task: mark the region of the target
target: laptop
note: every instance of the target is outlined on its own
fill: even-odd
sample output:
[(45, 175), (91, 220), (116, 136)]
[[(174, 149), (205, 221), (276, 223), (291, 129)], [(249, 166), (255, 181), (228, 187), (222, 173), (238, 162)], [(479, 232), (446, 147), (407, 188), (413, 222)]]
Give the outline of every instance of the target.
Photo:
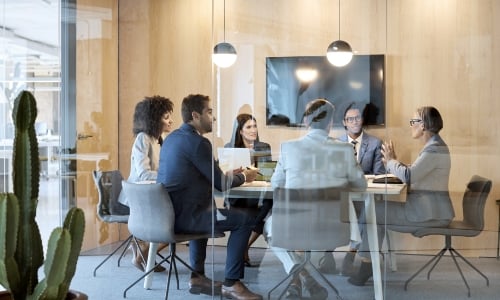
[(274, 173), (277, 163), (277, 161), (268, 161), (266, 162), (257, 162), (257, 168), (259, 168), (259, 172), (263, 175), (258, 175), (256, 178), (257, 181), (265, 181), (270, 182), (271, 178)]
[(245, 168), (251, 166), (250, 149), (246, 148), (227, 148), (219, 147), (217, 150), (219, 165), (222, 171), (226, 172), (232, 170), (242, 167)]

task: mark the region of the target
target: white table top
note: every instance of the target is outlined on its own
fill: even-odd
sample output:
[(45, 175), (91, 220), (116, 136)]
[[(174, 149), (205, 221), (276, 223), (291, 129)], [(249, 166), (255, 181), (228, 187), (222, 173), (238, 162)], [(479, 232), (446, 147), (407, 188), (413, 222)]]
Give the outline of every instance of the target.
[[(405, 184), (383, 184), (373, 183), (373, 176), (366, 176), (368, 183), (368, 188), (364, 191), (359, 191), (360, 193), (387, 194), (391, 194), (396, 195), (401, 193), (406, 186)], [(259, 193), (266, 192), (266, 193), (274, 191), (270, 182), (262, 181), (254, 181), (250, 183), (245, 183), (241, 186), (232, 188), (231, 190), (226, 192), (229, 196), (236, 195), (240, 192), (244, 192), (248, 193), (252, 192)], [(351, 192), (359, 192), (354, 190)]]

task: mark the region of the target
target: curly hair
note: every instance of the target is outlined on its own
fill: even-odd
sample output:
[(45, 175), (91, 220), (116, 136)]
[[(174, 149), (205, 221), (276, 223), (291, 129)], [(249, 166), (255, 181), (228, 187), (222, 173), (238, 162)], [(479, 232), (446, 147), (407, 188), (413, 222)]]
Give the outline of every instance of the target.
[(133, 134), (136, 135), (142, 131), (152, 137), (157, 138), (161, 145), (162, 139), (161, 135), (163, 126), (162, 121), (164, 113), (173, 113), (173, 103), (167, 98), (156, 95), (151, 97), (145, 97), (143, 100), (136, 104), (133, 120)]

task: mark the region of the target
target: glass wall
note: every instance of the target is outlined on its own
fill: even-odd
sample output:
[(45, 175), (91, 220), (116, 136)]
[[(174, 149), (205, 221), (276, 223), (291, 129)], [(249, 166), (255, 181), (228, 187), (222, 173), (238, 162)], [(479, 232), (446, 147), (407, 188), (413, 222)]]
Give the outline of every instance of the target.
[[(60, 11), (60, 1), (2, 1), (1, 5), (2, 9), (0, 43), (2, 56), (1, 60), (0, 127), (0, 135), (2, 156), (0, 165), (1, 171), (0, 183), (2, 192), (13, 191), (11, 174), (12, 168), (12, 152), (14, 133), (14, 127), (12, 119), (12, 112), (14, 101), (21, 91), (26, 90), (31, 91), (37, 100), (38, 114), (35, 125), (36, 133), (38, 139), (40, 160), (40, 187), (38, 213), (38, 220), (43, 239), (48, 239), (51, 229), (60, 224), (61, 216), (59, 197), (60, 172), (59, 159), (61, 118), (60, 110), (61, 80)], [(33, 18), (25, 12), (32, 9), (39, 12), (41, 17)]]
[[(10, 175), (13, 129), (11, 117), (12, 101), (21, 89), (32, 90), (38, 101), (37, 133), (39, 138), (42, 176), (38, 215), (44, 235), (59, 223), (65, 209), (73, 204), (85, 209), (87, 225), (82, 255), (104, 253), (129, 236), (127, 226), (103, 222), (96, 214), (99, 197), (92, 177), (93, 171), (119, 170), (125, 179), (130, 173), (134, 106), (146, 96), (161, 95), (173, 101), (173, 130), (184, 123), (180, 112), (183, 98), (190, 94), (209, 95), (215, 119), (212, 132), (203, 135), (211, 141), (213, 154), (224, 173), (240, 167), (259, 168), (258, 180), (239, 189), (212, 193), (217, 206), (253, 216), (263, 213), (265, 218), (252, 229), (242, 282), (255, 292), (264, 295), (288, 275), (294, 263), (310, 256), (303, 250), (312, 250), (310, 264), (308, 270), (332, 298), (336, 291), (321, 278), (321, 273), (336, 286), (343, 297), (399, 299), (406, 281), (428, 258), (446, 246), (442, 234), (427, 236), (407, 227), (384, 226), (372, 226), (375, 217), (385, 225), (394, 215), (411, 222), (447, 220), (462, 220), (472, 208), (462, 205), (465, 188), (474, 174), (492, 180), (492, 187), (483, 208), (478, 236), (453, 238), (453, 247), (475, 262), (497, 256), (498, 208), (494, 200), (499, 198), (497, 165), (499, 160), (497, 128), (499, 60), (498, 1), (422, 1), (234, 0), (143, 0), (25, 1), (2, 1), (0, 128), (1, 149), (0, 180), (2, 191), (12, 190)], [(350, 163), (363, 158), (368, 135), (394, 145), (387, 173), (397, 173), (406, 185), (372, 184), (373, 175), (386, 175), (384, 171), (366, 170)], [(395, 161), (410, 165), (421, 158), (430, 136), (439, 130), (440, 148), (450, 151), (429, 164), (430, 173), (415, 170), (399, 173)], [(407, 297), (417, 297), (428, 286), (453, 286), (446, 296), (461, 298), (466, 293), (459, 275), (448, 279), (439, 278), (433, 283), (418, 275), (409, 286)], [(223, 281), (229, 233), (225, 238), (212, 239), (206, 276)], [(355, 58), (345, 67), (333, 67), (326, 58), (327, 46), (339, 39), (349, 42)], [(212, 48), (219, 42), (231, 43), (237, 51), (237, 61), (226, 69), (212, 64)], [(348, 284), (343, 264), (354, 257), (354, 273), (371, 259), (372, 273), (364, 287)], [(430, 184), (433, 197), (449, 189), (449, 201), (411, 203), (409, 193), (428, 189), (422, 182)], [(419, 107), (435, 106), (443, 120), (443, 129), (435, 129)], [(346, 134), (364, 120), (363, 136), (354, 148)], [(483, 286), (482, 277), (471, 284), (479, 299), (491, 296), (476, 286)], [(306, 188), (311, 194), (278, 193), (277, 188)], [(332, 113), (332, 128), (310, 130)], [(319, 188), (346, 188), (334, 197)], [(310, 291), (304, 283), (303, 294), (324, 293), (317, 285)], [(313, 107), (306, 105), (316, 98), (326, 98), (327, 102)], [(332, 250), (336, 268), (332, 264), (324, 250)], [(275, 300), (286, 287), (281, 286), (271, 294)], [(299, 79), (299, 69), (312, 77)], [(26, 11), (40, 12), (26, 20)], [(354, 102), (359, 110), (346, 109)], [(270, 225), (269, 216), (280, 220)], [(242, 144), (234, 137), (242, 134)], [(384, 241), (380, 249), (376, 238)]]

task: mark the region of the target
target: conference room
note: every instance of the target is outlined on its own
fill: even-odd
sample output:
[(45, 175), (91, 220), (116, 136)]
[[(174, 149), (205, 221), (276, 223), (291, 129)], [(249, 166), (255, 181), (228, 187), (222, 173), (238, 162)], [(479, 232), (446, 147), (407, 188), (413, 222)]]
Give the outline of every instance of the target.
[[(254, 199), (257, 210), (274, 201), (264, 222), (273, 214), (273, 225), (259, 229), (244, 261), (244, 277), (240, 280), (253, 292), (271, 299), (285, 298), (291, 277), (274, 289), (289, 274), (266, 235), (271, 230), (274, 244), (286, 250), (299, 251), (298, 257), (310, 259), (304, 267), (327, 292), (326, 298), (363, 299), (494, 299), (499, 291), (498, 261), (500, 179), (497, 131), (500, 109), (497, 99), (500, 49), (497, 16), (500, 11), (499, 1), (293, 0), (250, 1), (238, 0), (84, 0), (17, 1), (0, 0), (4, 35), (0, 41), (4, 77), (0, 102), (2, 153), (12, 154), (12, 103), (19, 90), (31, 90), (38, 101), (38, 121), (48, 125), (51, 152), (41, 181), (37, 216), (44, 246), (53, 228), (61, 224), (69, 207), (77, 206), (84, 211), (86, 223), (83, 243), (71, 288), (87, 294), (93, 299), (118, 299), (126, 288), (144, 274), (130, 263), (131, 251), (125, 251), (131, 234), (127, 222), (106, 222), (99, 215), (100, 194), (94, 175), (117, 170), (125, 181), (130, 175), (135, 105), (146, 97), (160, 95), (173, 101), (171, 130), (163, 138), (166, 147), (170, 134), (183, 125), (181, 110), (183, 99), (190, 94), (208, 95), (215, 120), (204, 135), (212, 146), (212, 153), (224, 172), (240, 167), (259, 168), (257, 181), (219, 191), (214, 182), (213, 197), (218, 209), (234, 206), (230, 199)], [(392, 144), (391, 158), (409, 166), (419, 158), (426, 143), (414, 131), (430, 132), (418, 108), (435, 107), (442, 118), (443, 128), (436, 131), (449, 150), (449, 176), (447, 183), (453, 218), (448, 230), (410, 232), (389, 226), (375, 226), (375, 218), (382, 222), (376, 207), (388, 202), (405, 202), (414, 188), (407, 182), (393, 184), (383, 180), (392, 173), (365, 174), (366, 188), (343, 191), (340, 207), (317, 200), (285, 213), (290, 207), (277, 203), (278, 192), (270, 179), (284, 156), (282, 145), (308, 136), (307, 103), (320, 97), (335, 108), (327, 135), (333, 140), (345, 137), (348, 125), (363, 122), (363, 134)], [(127, 290), (126, 299), (164, 299), (170, 263), (163, 263), (167, 271), (152, 273)], [(223, 282), (230, 232), (208, 240), (205, 276)], [(357, 272), (369, 257), (372, 275), (360, 286), (348, 283), (351, 276), (342, 273), (342, 265), (355, 240), (361, 243), (363, 233), (368, 237), (368, 255), (355, 255), (354, 268)], [(291, 158), (309, 165), (300, 174), (302, 182), (330, 182), (319, 171), (332, 170), (332, 177), (350, 168), (344, 164), (310, 159), (314, 148), (307, 148), (303, 155)], [(173, 275), (168, 292), (170, 299), (213, 297), (193, 294), (188, 290), (191, 271), (178, 262), (179, 288)], [(238, 116), (252, 115), (254, 141), (250, 150), (235, 141), (235, 134), (244, 135), (244, 128), (237, 130)], [(416, 276), (411, 276), (444, 248), (454, 249), (472, 264), (446, 252), (427, 278), (431, 265)], [(10, 158), (2, 156), (2, 192), (12, 190)], [(326, 272), (319, 270), (325, 250), (332, 250), (337, 267)], [(347, 154), (336, 154), (343, 162), (359, 158), (361, 146), (348, 145)], [(321, 226), (336, 218), (343, 229), (330, 230), (331, 237), (319, 236)], [(228, 67), (215, 62), (214, 54), (228, 50), (235, 60)], [(178, 256), (189, 263), (189, 246), (180, 241), (176, 248)], [(337, 54), (347, 49), (353, 56), (347, 63), (332, 62)], [(163, 259), (152, 251), (145, 270)], [(345, 116), (351, 104), (361, 108), (358, 116)], [(303, 299), (315, 298), (304, 282), (301, 291)], [(293, 214), (300, 210), (315, 214), (304, 219)], [(484, 178), (482, 193), (471, 193)], [(335, 246), (338, 232), (345, 236), (340, 245)], [(115, 249), (109, 260), (93, 271)], [(473, 223), (455, 223), (473, 217)], [(29, 15), (33, 23), (19, 21)], [(158, 253), (168, 257), (168, 247)], [(276, 222), (279, 215), (290, 219)], [(385, 238), (379, 247), (380, 231)], [(308, 234), (298, 232), (309, 227)]]

